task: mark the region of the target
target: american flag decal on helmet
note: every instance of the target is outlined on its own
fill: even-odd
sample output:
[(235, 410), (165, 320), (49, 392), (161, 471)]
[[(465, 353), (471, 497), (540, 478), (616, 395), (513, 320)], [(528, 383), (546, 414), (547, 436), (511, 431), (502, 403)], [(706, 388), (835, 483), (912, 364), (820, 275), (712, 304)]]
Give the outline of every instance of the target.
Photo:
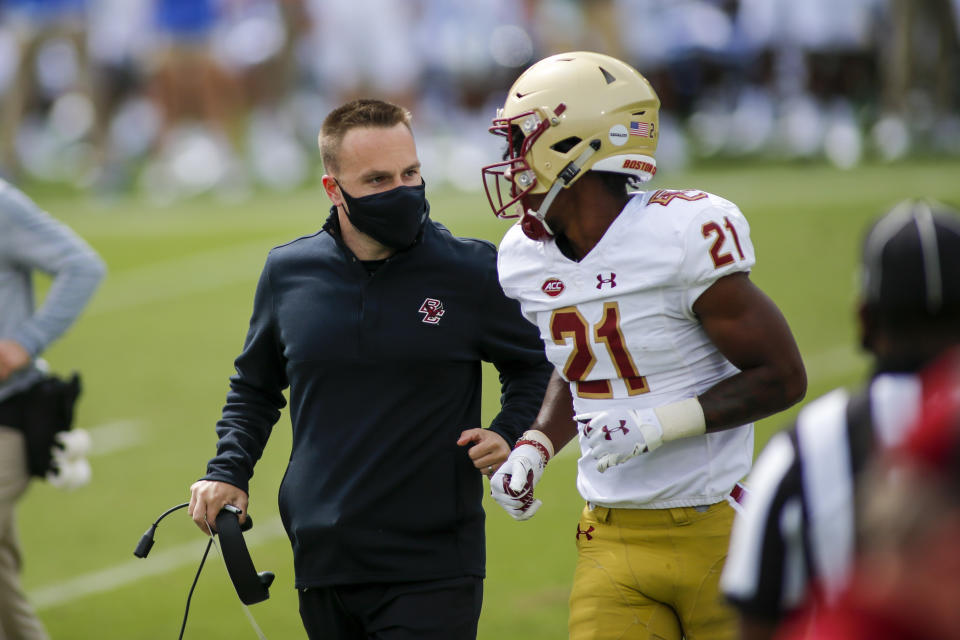
[(634, 136), (651, 137), (651, 123), (632, 121), (630, 123), (629, 134)]

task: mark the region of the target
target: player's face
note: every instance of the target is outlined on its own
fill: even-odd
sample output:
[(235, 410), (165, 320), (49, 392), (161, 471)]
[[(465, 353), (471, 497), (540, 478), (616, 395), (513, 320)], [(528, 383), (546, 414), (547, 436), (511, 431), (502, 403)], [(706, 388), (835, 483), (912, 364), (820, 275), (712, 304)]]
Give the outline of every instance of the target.
[(419, 160), (412, 134), (405, 124), (399, 123), (392, 127), (355, 128), (348, 131), (342, 140), (338, 157), (339, 167), (336, 177), (340, 184), (351, 196), (360, 197), (390, 190), (402, 186), (419, 186), (422, 182)]
[[(567, 235), (572, 226), (576, 226), (581, 219), (588, 219), (591, 214), (591, 209), (584, 206), (584, 183), (582, 179), (567, 187), (560, 189), (545, 215), (545, 221), (555, 235), (563, 234)], [(547, 194), (531, 195), (531, 207), (538, 211)]]

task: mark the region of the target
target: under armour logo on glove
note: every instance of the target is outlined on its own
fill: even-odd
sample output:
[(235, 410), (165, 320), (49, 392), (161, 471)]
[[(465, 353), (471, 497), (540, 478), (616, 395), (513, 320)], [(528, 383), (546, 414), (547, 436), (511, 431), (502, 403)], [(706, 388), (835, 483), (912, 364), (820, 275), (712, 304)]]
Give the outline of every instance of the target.
[(663, 431), (658, 418), (652, 409), (621, 409), (596, 412), (591, 412), (575, 415), (574, 419), (583, 425), (582, 433), (588, 450), (587, 454), (597, 460), (597, 470), (603, 472), (612, 466), (620, 464), (642, 453), (654, 450), (662, 444)]
[[(524, 511), (528, 510), (534, 501), (533, 488), (533, 469), (527, 471), (526, 477), (522, 485), (519, 489), (515, 489), (511, 488), (512, 478), (512, 474), (504, 474), (502, 478), (502, 489), (507, 495), (520, 501), (521, 505), (520, 510)], [(523, 477), (522, 475), (517, 477)]]
[(519, 444), (513, 450), (507, 460), (490, 479), (491, 497), (516, 520), (526, 520), (533, 516), (542, 504), (540, 500), (534, 497), (534, 488), (542, 475), (547, 459), (537, 446), (530, 444)]
[(619, 426), (612, 428), (605, 425), (603, 426), (602, 431), (603, 431), (605, 440), (612, 440), (612, 434), (617, 432), (621, 432), (625, 435), (629, 433), (630, 430), (626, 427), (626, 420), (619, 420)]

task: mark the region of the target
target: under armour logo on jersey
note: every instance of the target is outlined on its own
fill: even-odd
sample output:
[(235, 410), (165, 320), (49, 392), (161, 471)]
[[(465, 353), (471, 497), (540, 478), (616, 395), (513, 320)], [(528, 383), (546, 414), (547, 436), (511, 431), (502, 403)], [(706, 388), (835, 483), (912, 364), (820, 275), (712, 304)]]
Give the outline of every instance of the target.
[(612, 433), (620, 431), (625, 435), (625, 434), (629, 433), (629, 429), (625, 426), (626, 422), (623, 420), (619, 420), (619, 426), (612, 428), (612, 429), (607, 426), (603, 426), (602, 430), (604, 434), (604, 438), (607, 440), (612, 440)]
[(610, 272), (609, 278), (603, 278), (603, 273), (598, 273), (596, 277), (598, 282), (596, 286), (598, 290), (602, 288), (604, 284), (609, 284), (612, 289), (617, 286), (615, 279), (616, 279), (616, 275), (614, 272)]
[(441, 301), (431, 298), (426, 298), (419, 309), (419, 313), (425, 314), (421, 321), (424, 323), (436, 325), (444, 314), (445, 310)]
[(576, 536), (578, 541), (581, 535), (584, 535), (588, 541), (592, 540), (593, 536), (589, 535), (594, 531), (594, 526), (591, 525), (587, 530), (581, 530), (578, 523), (577, 528), (577, 532)]

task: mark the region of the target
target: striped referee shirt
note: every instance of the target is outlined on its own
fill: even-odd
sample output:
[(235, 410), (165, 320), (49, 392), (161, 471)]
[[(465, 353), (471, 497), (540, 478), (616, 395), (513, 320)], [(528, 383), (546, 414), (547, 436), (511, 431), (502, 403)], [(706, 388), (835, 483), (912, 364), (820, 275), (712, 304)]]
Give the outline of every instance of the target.
[(921, 398), (920, 377), (910, 373), (885, 373), (874, 377), (867, 388), (853, 395), (839, 388), (809, 404), (799, 413), (794, 427), (775, 435), (760, 454), (749, 478), (750, 495), (743, 512), (736, 518), (721, 586), (728, 599), (746, 617), (775, 620), (802, 604), (813, 582), (828, 601), (835, 597), (846, 581), (855, 549), (855, 502), (859, 473), (875, 448), (896, 445), (917, 414)]

